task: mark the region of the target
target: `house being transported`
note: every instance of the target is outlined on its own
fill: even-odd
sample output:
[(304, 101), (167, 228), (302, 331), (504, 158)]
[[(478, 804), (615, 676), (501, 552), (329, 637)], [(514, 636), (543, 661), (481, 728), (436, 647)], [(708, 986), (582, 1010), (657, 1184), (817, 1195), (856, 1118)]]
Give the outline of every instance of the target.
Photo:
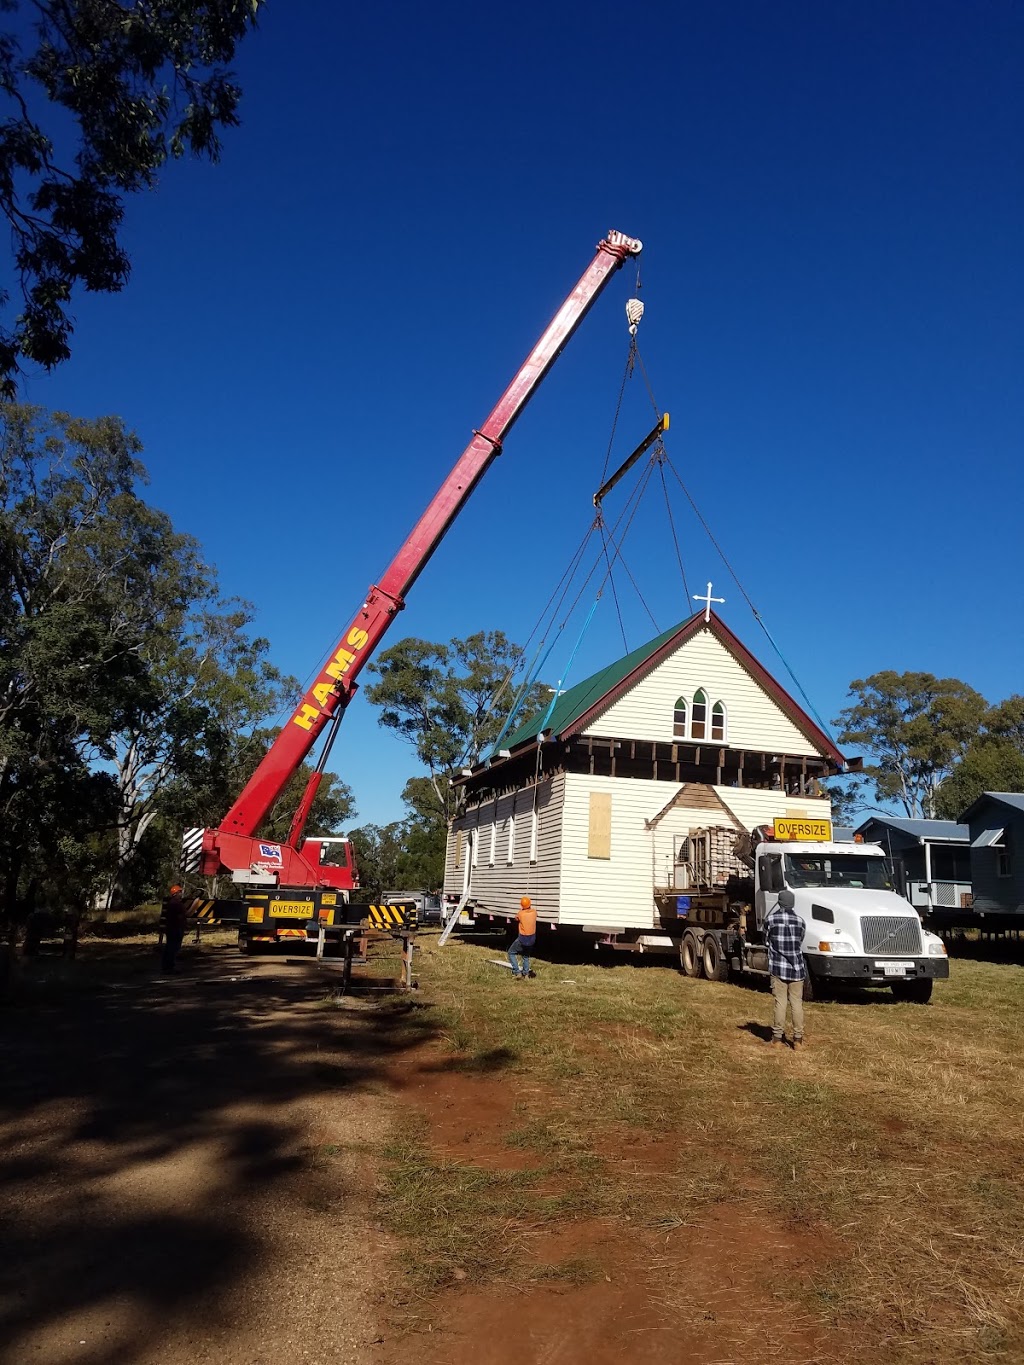
[(444, 889), (448, 897), (465, 897), (476, 914), (513, 917), (523, 894), (531, 896), (540, 921), (614, 934), (657, 929), (656, 891), (720, 884), (747, 871), (731, 854), (735, 833), (784, 817), (828, 819), (831, 803), (819, 783), (847, 767), (836, 746), (751, 654), (715, 613), (700, 612), (560, 695), (541, 733), (539, 716), (503, 742), (502, 750), (464, 776), (465, 807), (449, 828)]

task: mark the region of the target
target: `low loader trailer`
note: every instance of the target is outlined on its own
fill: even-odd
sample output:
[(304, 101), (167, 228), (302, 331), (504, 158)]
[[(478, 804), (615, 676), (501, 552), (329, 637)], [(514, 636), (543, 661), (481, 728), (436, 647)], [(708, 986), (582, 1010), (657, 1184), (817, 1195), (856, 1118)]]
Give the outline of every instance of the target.
[[(793, 891), (796, 913), (804, 921), (805, 999), (821, 998), (844, 987), (888, 987), (897, 999), (927, 1004), (935, 980), (949, 977), (948, 959), (942, 939), (923, 928), (918, 912), (898, 893), (891, 862), (879, 845), (775, 837), (777, 832), (791, 832), (794, 821), (781, 820), (736, 839), (735, 855), (750, 867), (750, 877), (731, 877), (723, 888), (656, 889), (655, 896), (662, 933), (643, 936), (645, 949), (677, 952), (684, 974), (722, 982), (732, 975), (768, 975), (768, 954), (764, 934), (765, 921), (783, 888)], [(805, 823), (828, 826), (827, 820)]]
[[(887, 988), (899, 1000), (924, 1004), (930, 1000), (934, 981), (949, 976), (949, 964), (942, 938), (924, 928), (916, 909), (897, 893), (893, 865), (880, 846), (858, 842), (834, 842), (829, 820), (796, 821), (787, 818), (736, 836), (734, 856), (750, 874), (722, 876), (720, 884), (696, 882), (686, 887), (654, 887), (654, 915), (649, 925), (611, 930), (583, 928), (582, 933), (595, 936), (595, 947), (676, 955), (684, 975), (721, 982), (737, 976), (768, 976), (768, 954), (764, 934), (765, 921), (783, 888), (793, 891), (796, 912), (804, 921), (805, 999), (821, 998), (851, 987)], [(479, 924), (481, 908), (466, 904), (459, 909)]]

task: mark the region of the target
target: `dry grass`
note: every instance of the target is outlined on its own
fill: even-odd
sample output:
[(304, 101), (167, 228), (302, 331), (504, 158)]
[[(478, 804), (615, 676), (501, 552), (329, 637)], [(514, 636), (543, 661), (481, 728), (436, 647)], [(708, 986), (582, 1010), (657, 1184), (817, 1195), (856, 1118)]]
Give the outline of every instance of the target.
[(542, 1164), (530, 1172), (483, 1171), (429, 1157), (419, 1132), (407, 1132), (391, 1151), (385, 1201), (392, 1228), (415, 1244), (418, 1284), (428, 1292), (444, 1283), (456, 1265), (478, 1279), (526, 1272), (519, 1252), (524, 1229), (573, 1217), (620, 1219), (671, 1233), (725, 1206), (792, 1230), (811, 1229), (826, 1248), (810, 1279), (778, 1286), (782, 1307), (858, 1343), (865, 1359), (916, 1362), (1024, 1360), (1024, 1203), (1017, 1173), (1023, 1138), (1024, 968), (959, 960), (929, 1007), (895, 1004), (885, 994), (807, 1007), (809, 1046), (802, 1055), (771, 1053), (745, 1025), (768, 1020), (770, 998), (757, 988), (689, 981), (664, 965), (540, 962), (537, 980), (524, 987), (488, 963), (496, 949), (455, 942), (442, 951), (427, 937), (419, 966), (449, 1047), (466, 1065), (502, 1049), (506, 1081), (522, 1099), (508, 1147), (531, 1150)]

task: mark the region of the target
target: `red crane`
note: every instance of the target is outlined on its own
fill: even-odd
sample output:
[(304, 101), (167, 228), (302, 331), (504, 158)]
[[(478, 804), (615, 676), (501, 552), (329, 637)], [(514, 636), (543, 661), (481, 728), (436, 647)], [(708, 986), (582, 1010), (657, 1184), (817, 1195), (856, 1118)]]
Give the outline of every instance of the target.
[[(330, 659), (314, 681), (218, 828), (188, 830), (184, 836), (182, 869), (210, 876), (228, 875), (241, 887), (274, 887), (308, 897), (326, 888), (324, 903), (337, 904), (336, 891), (346, 892), (357, 884), (350, 846), (340, 843), (341, 862), (324, 861), (330, 846), (317, 839), (303, 839), (303, 832), (338, 725), (357, 688), (356, 678), (405, 604), (407, 594), (488, 467), (500, 452), (506, 435), (612, 275), (628, 258), (641, 252), (641, 242), (614, 231), (596, 246), (596, 255), (449, 474), (378, 583), (373, 585)], [(297, 809), (286, 841), (280, 844), (257, 837), (258, 826), (326, 729), (327, 739)], [(314, 909), (309, 900), (293, 902), (305, 911)]]

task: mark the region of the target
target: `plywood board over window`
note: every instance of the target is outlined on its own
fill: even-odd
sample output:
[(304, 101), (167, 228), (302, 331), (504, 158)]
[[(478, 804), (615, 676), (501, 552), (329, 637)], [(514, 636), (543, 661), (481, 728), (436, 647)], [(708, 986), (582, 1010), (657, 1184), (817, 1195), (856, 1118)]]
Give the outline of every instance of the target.
[(589, 799), (588, 858), (611, 859), (611, 793), (591, 792)]
[(454, 858), (456, 869), (462, 866), (463, 845), (463, 832), (461, 829), (456, 831), (455, 846), (455, 853)]

